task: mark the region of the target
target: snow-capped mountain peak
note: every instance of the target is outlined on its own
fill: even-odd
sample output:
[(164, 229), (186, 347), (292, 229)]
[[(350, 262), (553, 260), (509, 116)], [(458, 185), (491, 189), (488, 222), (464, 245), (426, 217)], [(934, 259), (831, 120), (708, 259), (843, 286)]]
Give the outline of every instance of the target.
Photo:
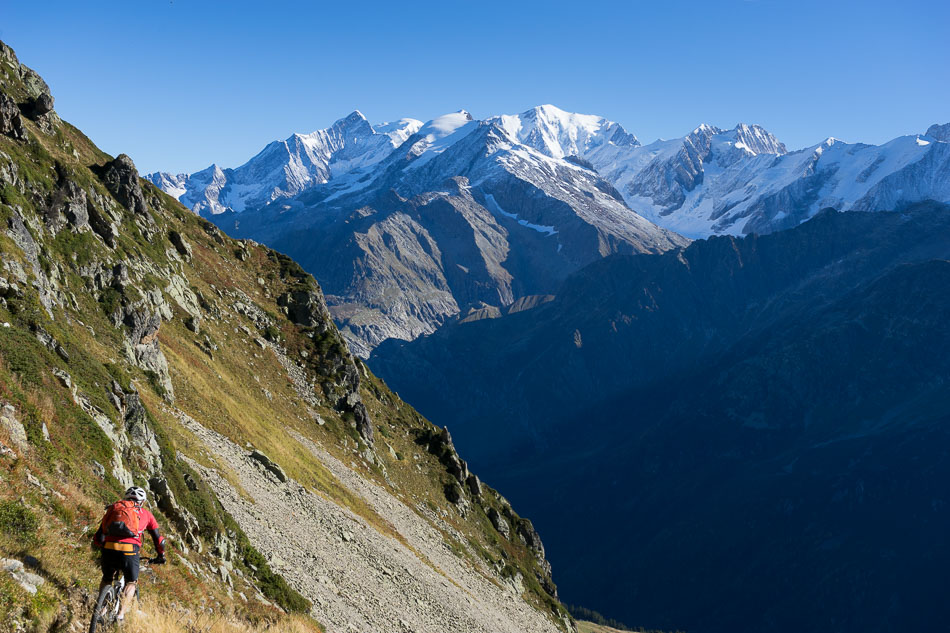
[(552, 105), (540, 105), (518, 115), (503, 115), (495, 118), (510, 137), (553, 158), (564, 158), (568, 156), (575, 156), (589, 160), (592, 154), (606, 146), (627, 147), (635, 147), (639, 145), (638, 139), (618, 124), (599, 116), (566, 112)]
[(421, 121), (407, 118), (373, 127), (358, 109), (326, 128), (306, 134), (293, 134), (286, 139), (271, 142), (245, 164), (233, 169), (222, 169), (215, 165), (191, 175), (174, 175), (161, 172), (148, 175), (148, 179), (199, 213), (219, 214), (228, 211), (240, 212), (252, 207), (261, 206), (277, 198), (293, 196), (308, 188), (347, 173), (370, 167), (383, 159), (422, 127)]
[(413, 166), (417, 167), (440, 153), (470, 132), (478, 123), (468, 111), (463, 109), (458, 111), (439, 116), (423, 124), (419, 129), (409, 140), (412, 144), (407, 154), (417, 157), (423, 157)]
[(740, 123), (731, 131), (734, 135), (735, 139), (735, 146), (747, 150), (751, 155), (768, 154), (774, 154), (779, 155), (787, 153), (786, 146), (782, 143), (773, 135), (762, 127), (754, 124), (750, 125), (744, 123)]
[(378, 134), (384, 135), (390, 138), (393, 147), (398, 147), (419, 130), (423, 126), (423, 122), (416, 119), (408, 118), (403, 118), (393, 122), (385, 122), (381, 124), (373, 126), (373, 130)]
[(434, 141), (448, 136), (454, 133), (460, 128), (474, 120), (470, 113), (463, 109), (456, 112), (445, 114), (431, 120), (426, 123), (419, 129), (418, 134), (430, 143)]
[(884, 145), (850, 144), (833, 137), (811, 147), (791, 152), (772, 134), (759, 125), (740, 123), (730, 130), (703, 123), (683, 137), (643, 145), (620, 125), (600, 116), (567, 112), (551, 105), (541, 105), (515, 115), (502, 115), (479, 121), (464, 109), (423, 122), (411, 118), (374, 126), (357, 110), (325, 129), (271, 143), (247, 163), (233, 170), (213, 165), (192, 175), (159, 173), (148, 178), (198, 212), (215, 214), (228, 210), (241, 211), (333, 181), (323, 200), (353, 199), (358, 192), (372, 190), (378, 177), (397, 178), (400, 195), (415, 195), (458, 175), (476, 181), (494, 178), (500, 169), (529, 175), (538, 186), (573, 191), (574, 169), (592, 169), (621, 195), (627, 206), (655, 223), (693, 238), (719, 233), (767, 232), (795, 225), (826, 205), (841, 209), (885, 209), (925, 199), (950, 200), (946, 175), (950, 170), (950, 124), (932, 124), (924, 135), (903, 136)]

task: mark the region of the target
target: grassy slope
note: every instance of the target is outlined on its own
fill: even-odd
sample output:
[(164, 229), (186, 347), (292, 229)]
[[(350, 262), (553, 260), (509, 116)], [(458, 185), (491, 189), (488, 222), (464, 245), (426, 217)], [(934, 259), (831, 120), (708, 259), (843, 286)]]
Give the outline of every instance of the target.
[[(254, 338), (268, 336), (280, 342), (295, 360), (305, 351), (316, 394), (327, 401), (332, 386), (321, 372), (341, 351), (339, 334), (310, 340), (306, 330), (284, 318), (275, 300), (284, 290), (303, 286), (318, 291), (315, 282), (281, 257), (261, 246), (239, 243), (208, 230), (205, 222), (143, 180), (142, 184), (157, 229), (151, 239), (124, 208), (118, 247), (112, 252), (91, 232), (75, 234), (65, 229), (55, 238), (36, 228), (57, 187), (56, 165), (89, 193), (112, 199), (92, 169), (111, 160), (76, 129), (62, 122), (50, 136), (24, 117), (31, 140), (23, 143), (0, 135), (0, 150), (17, 167), (23, 187), (6, 184), (0, 191), (0, 227), (5, 228), (14, 211), (34, 220), (33, 237), (42, 244), (41, 264), (45, 271), (62, 270), (61, 289), (75, 298), (76, 306), (55, 310), (53, 320), (40, 305), (34, 287), (0, 307), (0, 319), (13, 327), (0, 329), (0, 401), (11, 403), (28, 432), (31, 448), (15, 459), (0, 456), (0, 501), (14, 503), (39, 520), (35, 533), (4, 524), (0, 512), (0, 557), (35, 557), (47, 583), (32, 597), (0, 574), (0, 621), (16, 618), (33, 623), (35, 630), (53, 630), (59, 620), (80, 617), (97, 580), (95, 562), (86, 545), (104, 504), (114, 499), (122, 487), (109, 473), (100, 480), (92, 462), (109, 465), (113, 448), (106, 436), (51, 373), (54, 367), (68, 372), (74, 385), (118, 425), (117, 413), (105, 393), (113, 379), (136, 385), (162, 446), (166, 476), (180, 502), (198, 518), (205, 547), (201, 555), (192, 548), (179, 548), (172, 564), (151, 574), (145, 583), (151, 595), (195, 608), (203, 604), (234, 613), (235, 620), (256, 623), (286, 619), (278, 609), (252, 599), (245, 602), (236, 595), (255, 596), (258, 586), (271, 599), (290, 609), (306, 607), (305, 601), (273, 577), (210, 492), (201, 484), (195, 492), (183, 484), (189, 468), (174, 456), (178, 452), (224, 471), (179, 423), (149, 376), (123, 359), (121, 329), (113, 326), (107, 314), (121, 301), (131, 301), (147, 291), (163, 291), (175, 317), (162, 323), (158, 338), (170, 368), (178, 408), (241, 445), (249, 444), (263, 451), (300, 483), (365, 517), (377, 530), (397, 537), (388, 522), (339, 483), (287, 433), (293, 429), (414, 505), (436, 511), (466, 535), (468, 543), (452, 543), (460, 556), (481, 559), (509, 573), (520, 571), (526, 576), (527, 598), (543, 609), (561, 613), (562, 607), (534, 582), (534, 562), (525, 547), (500, 539), (480, 506), (463, 519), (442, 493), (451, 476), (416, 440), (432, 432), (432, 426), (367, 372), (361, 393), (377, 429), (377, 455), (388, 476), (361, 457), (364, 446), (346, 417), (327, 405), (317, 411), (326, 424), (316, 425), (274, 354), (258, 346)], [(192, 290), (205, 297), (213, 310), (203, 313), (200, 336), (185, 328), (185, 314), (166, 293), (167, 280), (156, 274), (143, 274), (124, 297), (92, 292), (80, 269), (93, 261), (142, 261), (183, 276)], [(196, 581), (186, 562), (215, 569), (219, 562), (209, 551), (217, 535), (230, 532), (242, 547), (232, 590), (220, 582)], [(243, 293), (277, 325), (264, 333), (249, 319), (233, 311), (234, 291)], [(0, 63), (2, 89), (20, 103), (30, 98), (26, 88), (8, 65)], [(30, 331), (39, 325), (68, 351), (68, 363), (43, 346)], [(176, 258), (167, 237), (174, 230), (192, 246), (191, 262)], [(27, 263), (6, 233), (0, 231), (0, 259)], [(316, 630), (316, 623), (294, 619), (295, 630)], [(141, 485), (144, 469), (127, 464)], [(42, 439), (43, 424), (50, 433), (50, 443)], [(208, 341), (218, 347), (210, 354), (204, 349)], [(11, 444), (0, 429), (0, 443)]]

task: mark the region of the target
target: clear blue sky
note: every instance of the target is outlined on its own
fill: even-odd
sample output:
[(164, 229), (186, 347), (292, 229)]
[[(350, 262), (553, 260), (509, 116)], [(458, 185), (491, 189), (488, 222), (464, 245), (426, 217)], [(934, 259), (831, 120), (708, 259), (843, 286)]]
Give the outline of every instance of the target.
[(375, 123), (409, 116), (425, 120), (463, 107), (478, 117), (521, 111), (548, 102), (567, 110), (599, 114), (620, 122), (644, 142), (683, 135), (702, 122), (729, 128), (739, 121), (763, 124), (793, 149), (833, 136), (847, 140), (879, 143), (899, 135), (924, 131), (930, 123), (950, 121), (950, 3), (945, 0), (663, 0), (615, 2), (588, 0), (568, 3), (507, 1), (383, 2), (226, 2), (126, 0), (119, 2), (2, 1), (0, 37), (14, 48), (23, 62), (39, 71), (50, 83), (58, 112), (110, 153), (130, 153), (140, 170), (194, 171), (213, 163), (237, 167), (270, 140), (319, 129), (357, 108)]

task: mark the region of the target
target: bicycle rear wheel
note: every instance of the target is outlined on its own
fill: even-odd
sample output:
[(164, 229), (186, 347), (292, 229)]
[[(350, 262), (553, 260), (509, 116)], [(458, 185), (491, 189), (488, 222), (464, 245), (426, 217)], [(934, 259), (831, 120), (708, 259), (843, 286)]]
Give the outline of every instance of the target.
[(113, 624), (116, 612), (116, 604), (119, 598), (113, 585), (109, 585), (100, 591), (89, 628), (89, 633), (102, 633), (107, 630), (109, 626)]

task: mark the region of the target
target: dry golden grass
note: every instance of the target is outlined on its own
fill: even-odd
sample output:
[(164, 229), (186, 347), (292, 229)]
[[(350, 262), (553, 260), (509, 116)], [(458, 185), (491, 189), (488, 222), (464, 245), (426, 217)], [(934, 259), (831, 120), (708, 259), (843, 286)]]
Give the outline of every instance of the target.
[(322, 629), (312, 619), (299, 615), (280, 615), (254, 623), (233, 613), (211, 613), (199, 610), (184, 609), (147, 598), (138, 602), (135, 608), (130, 609), (124, 630), (129, 633), (322, 633)]

